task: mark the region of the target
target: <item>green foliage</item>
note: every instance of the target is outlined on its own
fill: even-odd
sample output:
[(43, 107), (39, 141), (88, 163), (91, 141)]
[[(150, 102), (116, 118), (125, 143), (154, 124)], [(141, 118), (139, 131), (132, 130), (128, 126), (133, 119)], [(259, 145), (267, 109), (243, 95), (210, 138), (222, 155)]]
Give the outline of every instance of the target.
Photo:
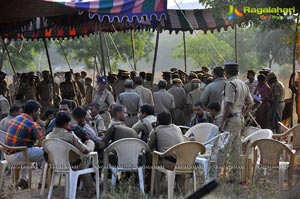
[[(7, 47), (8, 50), (11, 58), (12, 59), (12, 63), (16, 70), (17, 71), (35, 70), (36, 68), (35, 64), (34, 63), (34, 57), (36, 57), (38, 53), (44, 49), (43, 43), (40, 41), (25, 41), (19, 40), (17, 41), (12, 41), (8, 42)], [(5, 60), (2, 64), (10, 65), (9, 61), (8, 60), (8, 56), (3, 47), (1, 54)]]
[[(218, 66), (226, 60), (233, 60), (233, 49), (228, 43), (223, 40), (219, 40), (214, 34), (209, 33), (205, 35), (199, 32), (196, 36), (186, 36), (186, 42), (187, 50), (186, 48), (187, 57), (193, 59), (193, 64), (192, 68), (196, 68), (203, 65), (214, 67)], [(183, 50), (183, 43), (180, 43), (177, 47), (177, 51), (174, 57), (182, 59), (184, 55)]]
[[(101, 62), (100, 35), (96, 34), (89, 37), (79, 38), (80, 39), (69, 40), (61, 42), (63, 48), (65, 52), (69, 59), (73, 59), (84, 62), (88, 68), (94, 68), (94, 59), (95, 57), (99, 65)], [(109, 50), (110, 63), (116, 70), (118, 61), (124, 62), (128, 59), (129, 60), (133, 60), (131, 37), (130, 33), (105, 33), (102, 38), (103, 44), (104, 58), (105, 66), (108, 67), (109, 66), (107, 56), (108, 58), (108, 52)], [(154, 46), (151, 40), (153, 36), (153, 33), (145, 32), (134, 32), (135, 48), (135, 53), (136, 61), (138, 61), (145, 57), (148, 62), (150, 59), (149, 54), (153, 49)], [(57, 43), (59, 51), (58, 52), (63, 56), (64, 56), (61, 48), (59, 43)], [(105, 44), (105, 40), (107, 44), (107, 49)]]

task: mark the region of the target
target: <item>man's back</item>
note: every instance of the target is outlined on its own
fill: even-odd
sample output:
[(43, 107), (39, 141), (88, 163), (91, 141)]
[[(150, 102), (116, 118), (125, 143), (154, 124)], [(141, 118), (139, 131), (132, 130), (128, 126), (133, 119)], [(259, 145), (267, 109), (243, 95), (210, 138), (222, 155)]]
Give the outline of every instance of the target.
[(175, 108), (175, 103), (173, 95), (169, 93), (164, 89), (160, 89), (159, 91), (153, 93), (154, 105), (155, 113), (158, 113), (164, 111), (170, 113), (170, 110), (174, 108)]

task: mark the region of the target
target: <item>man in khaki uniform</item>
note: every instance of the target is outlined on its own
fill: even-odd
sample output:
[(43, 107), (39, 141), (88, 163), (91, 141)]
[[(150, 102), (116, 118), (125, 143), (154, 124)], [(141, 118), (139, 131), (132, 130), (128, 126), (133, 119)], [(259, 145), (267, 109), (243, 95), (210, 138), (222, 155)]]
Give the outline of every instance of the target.
[[(71, 72), (65, 72), (65, 81), (60, 83), (60, 87), (59, 85), (60, 90), (61, 98), (64, 99), (74, 100), (75, 94), (73, 83), (71, 81)], [(75, 85), (75, 82), (74, 83)]]
[(125, 121), (126, 126), (130, 127), (138, 121), (138, 117), (137, 115), (139, 111), (139, 107), (143, 104), (141, 104), (141, 99), (140, 95), (133, 91), (133, 81), (128, 79), (124, 82), (125, 92), (120, 93), (118, 97), (117, 98), (117, 104), (123, 105), (126, 107), (128, 116)]
[(188, 82), (184, 84), (183, 88), (185, 89), (186, 93), (188, 93), (193, 90), (192, 87), (192, 83), (190, 82), (194, 79), (198, 79), (197, 75), (193, 72), (191, 72), (188, 77)]
[(240, 180), (239, 174), (241, 163), (240, 165), (241, 145), (241, 140), (240, 136), (243, 123), (243, 118), (242, 111), (245, 104), (247, 111), (253, 104), (253, 100), (250, 93), (248, 86), (244, 82), (238, 78), (238, 64), (234, 62), (226, 62), (224, 69), (225, 75), (228, 80), (225, 85), (223, 101), (222, 102), (222, 118), (221, 123), (219, 127), (220, 131), (226, 131), (230, 132), (230, 139), (228, 144), (226, 148), (229, 155), (229, 165), (234, 169), (229, 169), (230, 173), (230, 181), (237, 182)]
[(141, 99), (141, 103), (142, 105), (146, 103), (152, 105), (152, 106), (154, 105), (153, 98), (151, 90), (144, 87), (143, 86), (143, 79), (140, 77), (135, 77), (133, 80), (135, 86), (134, 91), (138, 94), (140, 95)]
[(111, 122), (111, 117), (109, 112), (108, 111), (111, 105), (115, 104), (115, 101), (113, 96), (111, 92), (106, 89), (107, 79), (103, 76), (98, 78), (98, 89), (95, 93), (93, 101), (97, 102), (100, 106), (100, 110), (99, 113), (102, 118), (103, 118), (105, 127), (108, 128)]
[(84, 104), (85, 98), (85, 89), (84, 84), (81, 82), (81, 78), (80, 73), (75, 73), (74, 76), (75, 84), (78, 94), (77, 92), (77, 97), (79, 105), (80, 105)]
[(167, 91), (174, 96), (175, 108), (172, 114), (173, 123), (177, 125), (184, 125), (186, 124), (186, 120), (184, 112), (184, 110), (186, 103), (186, 95), (185, 91), (182, 86), (182, 81), (178, 78), (172, 79), (173, 83), (172, 87)]
[(49, 71), (42, 71), (43, 80), (37, 84), (37, 86), (36, 90), (38, 99), (40, 104), (41, 104), (42, 108), (41, 112), (43, 113), (52, 105), (53, 93), (53, 85), (51, 81), (50, 80)]
[(119, 69), (118, 78), (115, 82), (113, 86), (114, 95), (115, 99), (116, 100), (120, 93), (124, 92), (125, 91), (124, 84), (125, 80), (129, 78), (130, 73), (128, 71)]
[(92, 85), (92, 79), (90, 77), (86, 77), (85, 80), (85, 94), (86, 92), (85, 99), (85, 104), (89, 104), (91, 103), (93, 99), (93, 95), (95, 91), (94, 87)]
[[(69, 132), (68, 129), (68, 125), (71, 120), (71, 118), (70, 114), (66, 112), (61, 111), (56, 114), (55, 123), (55, 127), (52, 132), (51, 132), (47, 135), (46, 139), (53, 138), (57, 138), (65, 141), (71, 144), (76, 147), (79, 151), (85, 154), (89, 154), (88, 153), (93, 151), (95, 147), (95, 146), (94, 142), (90, 139), (83, 143), (81, 141), (73, 132)], [(79, 169), (83, 169), (88, 167), (90, 162), (88, 158), (81, 158), (76, 154), (72, 152), (70, 152), (70, 162), (72, 165), (77, 163), (75, 162), (80, 162), (80, 164), (76, 165)], [(85, 175), (80, 175), (80, 178), (83, 182), (83, 184), (87, 192), (89, 192), (93, 193), (95, 190), (95, 186), (91, 177), (91, 175), (87, 174), (83, 174)]]
[(170, 113), (175, 107), (174, 96), (168, 92), (166, 90), (167, 82), (164, 80), (160, 80), (158, 84), (159, 91), (153, 93), (154, 107), (155, 113), (165, 112)]
[(202, 82), (198, 79), (194, 79), (190, 81), (192, 90), (187, 94), (186, 103), (186, 109), (185, 109), (187, 120), (189, 121), (193, 114), (192, 115), (193, 111), (192, 110), (195, 105), (199, 100), (201, 97), (202, 92), (199, 88), (199, 86), (201, 83)]
[(169, 71), (163, 71), (162, 74), (163, 79), (167, 82), (166, 90), (167, 88), (167, 90), (171, 88), (172, 87), (171, 78), (171, 72)]
[(271, 107), (270, 108), (270, 112), (274, 114), (268, 114), (271, 115), (268, 119), (270, 122), (270, 128), (278, 133), (280, 133), (279, 124), (278, 126), (278, 121), (281, 121), (282, 119), (283, 110), (285, 106), (284, 100), (285, 94), (284, 86), (277, 78), (275, 74), (275, 73), (272, 72), (268, 75), (267, 80), (268, 84), (270, 85), (271, 91), (271, 96), (270, 103)]

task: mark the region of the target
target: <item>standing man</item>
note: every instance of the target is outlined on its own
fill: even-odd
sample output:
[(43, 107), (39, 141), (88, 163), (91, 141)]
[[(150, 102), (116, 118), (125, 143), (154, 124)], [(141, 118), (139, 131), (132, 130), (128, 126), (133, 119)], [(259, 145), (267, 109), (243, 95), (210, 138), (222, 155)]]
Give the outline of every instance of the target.
[(267, 81), (271, 89), (270, 110), (270, 115), (269, 113), (270, 118), (267, 119), (271, 122), (270, 125), (270, 129), (274, 130), (278, 133), (280, 133), (279, 124), (278, 126), (278, 121), (281, 121), (282, 119), (283, 110), (285, 106), (284, 100), (285, 94), (284, 86), (283, 83), (278, 80), (277, 77), (274, 72), (271, 72), (268, 76)]
[(201, 98), (200, 100), (205, 107), (206, 107), (211, 103), (217, 103), (221, 104), (222, 102), (222, 94), (226, 83), (226, 79), (224, 77), (224, 69), (221, 67), (217, 67), (213, 69), (213, 82), (212, 82), (205, 87), (202, 93)]
[(138, 117), (137, 115), (139, 111), (139, 107), (143, 104), (141, 104), (141, 99), (140, 95), (133, 91), (133, 81), (128, 79), (126, 79), (124, 84), (125, 88), (125, 92), (120, 93), (117, 99), (117, 104), (123, 105), (126, 107), (128, 116), (125, 121), (126, 126), (130, 127), (138, 121)]
[(222, 103), (222, 117), (221, 122), (219, 128), (221, 132), (226, 131), (230, 132), (230, 138), (229, 142), (227, 146), (227, 152), (229, 155), (228, 159), (229, 167), (232, 165), (233, 169), (229, 169), (230, 175), (230, 181), (236, 182), (240, 179), (239, 175), (238, 170), (235, 166), (240, 166), (240, 162), (239, 158), (241, 153), (241, 141), (240, 137), (241, 131), (243, 124), (243, 119), (242, 110), (245, 104), (247, 111), (253, 104), (253, 100), (250, 93), (247, 85), (243, 81), (238, 78), (238, 64), (234, 62), (226, 62), (224, 69), (225, 75), (228, 80), (226, 83), (224, 90), (224, 95)]
[(190, 120), (193, 115), (192, 110), (195, 105), (199, 100), (201, 98), (202, 92), (199, 88), (201, 81), (198, 79), (194, 79), (190, 81), (192, 90), (188, 93), (187, 92), (186, 107), (185, 111), (186, 113), (186, 117), (188, 121)]
[(1, 89), (0, 87), (0, 120), (6, 117), (7, 116), (8, 116), (10, 108), (10, 105), (8, 101), (4, 96), (4, 92), (3, 88)]
[(177, 125), (184, 125), (186, 124), (186, 120), (184, 110), (186, 103), (186, 94), (184, 88), (182, 87), (182, 83), (181, 79), (177, 78), (176, 78), (172, 80), (173, 84), (171, 88), (167, 91), (170, 93), (174, 96), (175, 108), (173, 113), (172, 114), (173, 123)]
[(145, 103), (152, 105), (152, 106), (154, 105), (152, 93), (150, 89), (144, 87), (143, 85), (143, 81), (142, 77), (134, 77), (133, 81), (135, 86), (134, 91), (138, 94), (140, 95), (141, 99), (141, 104), (147, 104)]
[(37, 84), (36, 92), (37, 98), (42, 107), (42, 113), (43, 113), (52, 105), (53, 93), (53, 85), (50, 79), (49, 72), (50, 71), (42, 71), (43, 80)]
[(94, 101), (100, 105), (100, 109), (99, 113), (102, 118), (103, 118), (105, 127), (107, 129), (111, 122), (111, 116), (109, 112), (108, 111), (111, 105), (115, 104), (115, 101), (113, 96), (111, 92), (106, 89), (107, 80), (106, 77), (102, 76), (103, 77), (98, 77), (98, 89), (95, 93), (93, 101)]
[(164, 112), (171, 113), (172, 110), (175, 109), (175, 104), (174, 97), (173, 95), (166, 91), (167, 84), (166, 80), (161, 80), (158, 82), (158, 86), (159, 90), (158, 91), (153, 93), (154, 105), (154, 107), (155, 113)]
[[(44, 164), (45, 163), (44, 156), (44, 152), (41, 146), (44, 139), (45, 133), (39, 124), (35, 122), (39, 119), (41, 108), (39, 103), (34, 100), (30, 100), (25, 104), (24, 109), (24, 113), (14, 118), (11, 122), (8, 129), (5, 140), (5, 144), (12, 147), (27, 146), (28, 158), (30, 162), (36, 162)], [(25, 153), (6, 149), (4, 150), (5, 154), (5, 158), (8, 162), (13, 164), (25, 160), (24, 154)], [(28, 188), (27, 175), (27, 169), (21, 169), (21, 178), (18, 186), (22, 188)], [(34, 145), (37, 143), (37, 146)]]
[(0, 130), (2, 130), (6, 132), (7, 132), (9, 125), (9, 124), (14, 118), (22, 113), (22, 108), (20, 106), (16, 105), (12, 105), (12, 106), (9, 111), (9, 115), (1, 120), (0, 123)]
[(59, 85), (60, 90), (61, 98), (64, 99), (74, 100), (75, 94), (74, 87), (72, 86), (76, 84), (74, 83), (73, 85), (71, 78), (71, 72), (65, 72), (65, 81), (60, 83), (60, 87)]
[(246, 79), (245, 83), (249, 88), (249, 90), (252, 96), (254, 95), (254, 92), (257, 86), (258, 82), (258, 81), (255, 76), (255, 71), (251, 70), (248, 70), (247, 73), (247, 81)]

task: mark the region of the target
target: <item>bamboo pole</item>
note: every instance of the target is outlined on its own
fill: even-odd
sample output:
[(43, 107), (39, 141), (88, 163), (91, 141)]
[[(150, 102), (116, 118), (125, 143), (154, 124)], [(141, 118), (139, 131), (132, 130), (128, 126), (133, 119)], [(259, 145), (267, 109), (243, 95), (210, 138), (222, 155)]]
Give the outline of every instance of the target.
[(184, 64), (185, 72), (187, 72), (187, 63), (186, 48), (186, 39), (185, 32), (183, 32), (183, 37), (184, 51)]
[(153, 78), (152, 77), (151, 87), (153, 87), (153, 83), (155, 75), (155, 69), (157, 57), (158, 48), (159, 40), (160, 29), (160, 25), (158, 25), (157, 30), (156, 40), (155, 47), (153, 62), (152, 68), (152, 72)]
[(237, 52), (238, 54), (237, 47), (237, 26), (238, 25), (234, 24), (235, 36), (234, 34), (235, 38), (234, 36), (235, 40), (234, 38), (235, 45), (234, 43), (235, 49), (235, 62), (238, 63)]
[(131, 44), (132, 48), (133, 62), (133, 66), (134, 70), (137, 70), (136, 65), (135, 49), (135, 44), (134, 31), (135, 30), (131, 29)]
[(103, 37), (103, 33), (100, 29), (99, 35), (100, 43), (100, 47), (101, 61), (101, 65), (104, 76), (106, 76), (106, 72), (104, 58), (104, 53), (103, 44), (103, 40), (102, 35)]
[(110, 70), (111, 73), (112, 71), (112, 67), (110, 61), (110, 51), (108, 47), (106, 36), (104, 36), (104, 39), (107, 52), (107, 60)]
[(48, 49), (46, 39), (47, 38), (43, 37), (43, 41), (46, 53), (47, 59), (48, 64), (51, 76), (52, 83), (53, 89), (52, 88), (53, 96), (54, 98), (55, 94), (55, 89), (54, 78), (52, 69), (51, 62)]
[(6, 44), (3, 38), (2, 37), (2, 42), (5, 50), (7, 54), (9, 62), (11, 66), (12, 70), (14, 74), (15, 75), (16, 75), (16, 71), (14, 65), (13, 65), (11, 57)]

